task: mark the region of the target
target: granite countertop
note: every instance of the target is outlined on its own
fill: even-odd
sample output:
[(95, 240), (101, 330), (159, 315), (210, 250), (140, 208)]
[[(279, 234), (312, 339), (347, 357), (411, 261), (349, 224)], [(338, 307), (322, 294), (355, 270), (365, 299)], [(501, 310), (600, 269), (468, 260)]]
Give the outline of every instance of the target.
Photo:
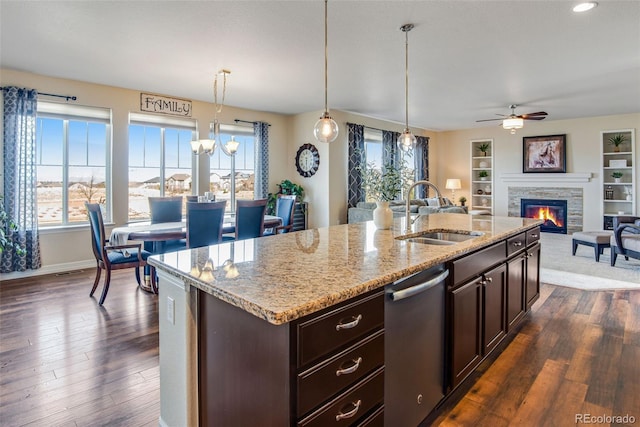
[(181, 279), (186, 283), (276, 325), (285, 323), (377, 288), (409, 275), (460, 256), (538, 225), (542, 221), (515, 217), (476, 216), (461, 214), (435, 214), (417, 218), (412, 233), (429, 230), (481, 231), (484, 235), (452, 245), (432, 245), (408, 242), (394, 238), (404, 234), (405, 218), (396, 218), (392, 230), (376, 230), (373, 222), (339, 225), (234, 242), (152, 256), (148, 262), (157, 268)]

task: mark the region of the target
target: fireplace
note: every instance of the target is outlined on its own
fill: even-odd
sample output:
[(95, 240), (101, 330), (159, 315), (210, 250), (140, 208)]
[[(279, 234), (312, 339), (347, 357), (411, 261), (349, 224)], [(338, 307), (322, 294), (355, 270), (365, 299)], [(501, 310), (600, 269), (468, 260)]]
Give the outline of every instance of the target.
[(537, 199), (521, 199), (521, 217), (540, 219), (544, 221), (541, 227), (541, 231), (554, 233), (567, 234), (567, 200)]

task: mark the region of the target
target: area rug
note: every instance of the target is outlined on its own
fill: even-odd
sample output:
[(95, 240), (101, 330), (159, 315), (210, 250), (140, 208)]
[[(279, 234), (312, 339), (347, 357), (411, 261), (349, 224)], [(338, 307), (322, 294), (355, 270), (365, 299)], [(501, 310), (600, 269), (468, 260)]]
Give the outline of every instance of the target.
[(630, 258), (627, 262), (624, 257), (618, 256), (615, 267), (610, 267), (610, 250), (606, 248), (599, 262), (595, 262), (594, 248), (582, 245), (578, 246), (576, 255), (572, 257), (572, 239), (571, 235), (548, 233), (541, 233), (541, 282), (545, 283), (590, 290), (635, 289), (640, 289), (640, 260)]

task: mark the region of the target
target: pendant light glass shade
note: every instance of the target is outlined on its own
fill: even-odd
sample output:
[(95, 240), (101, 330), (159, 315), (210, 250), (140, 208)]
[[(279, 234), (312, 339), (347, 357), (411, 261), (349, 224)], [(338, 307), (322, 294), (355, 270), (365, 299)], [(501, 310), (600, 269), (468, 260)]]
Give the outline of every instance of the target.
[(327, 27), (328, 15), (327, 11), (328, 7), (327, 5), (328, 1), (325, 0), (325, 8), (324, 31), (325, 37), (324, 42), (325, 46), (324, 87), (325, 100), (324, 107), (324, 114), (316, 123), (314, 129), (314, 136), (318, 142), (328, 143), (332, 142), (337, 138), (339, 131), (337, 123), (330, 117), (328, 109), (328, 99), (327, 95), (328, 79), (328, 47)]
[(406, 24), (400, 27), (400, 30), (405, 33), (405, 128), (402, 134), (398, 138), (397, 145), (400, 150), (407, 152), (413, 149), (416, 144), (416, 138), (410, 131), (408, 123), (408, 73), (408, 32), (414, 28), (414, 24)]
[(337, 123), (330, 117), (326, 110), (324, 114), (316, 123), (314, 129), (314, 135), (316, 139), (320, 142), (327, 143), (333, 142), (337, 137), (339, 132)]

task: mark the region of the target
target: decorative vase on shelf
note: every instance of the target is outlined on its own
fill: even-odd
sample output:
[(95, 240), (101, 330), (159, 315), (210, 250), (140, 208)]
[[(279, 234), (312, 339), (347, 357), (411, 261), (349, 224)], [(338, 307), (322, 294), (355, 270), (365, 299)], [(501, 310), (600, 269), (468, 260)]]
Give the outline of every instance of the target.
[(626, 196), (626, 200), (628, 201), (632, 201), (632, 196), (631, 194), (627, 194)]
[(620, 183), (621, 182), (621, 178), (614, 178), (614, 182), (616, 183)]
[(393, 211), (390, 209), (388, 201), (377, 201), (376, 203), (377, 207), (373, 211), (373, 218), (374, 224), (376, 228), (382, 230), (391, 228), (393, 221)]

